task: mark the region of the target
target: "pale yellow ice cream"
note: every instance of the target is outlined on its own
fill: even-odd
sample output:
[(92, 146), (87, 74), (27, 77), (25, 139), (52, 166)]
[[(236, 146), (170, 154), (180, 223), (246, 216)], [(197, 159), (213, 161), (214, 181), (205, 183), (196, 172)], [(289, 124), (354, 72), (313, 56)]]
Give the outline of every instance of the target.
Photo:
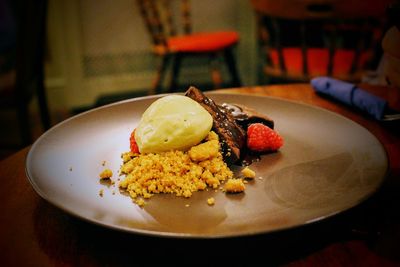
[(141, 153), (154, 153), (173, 150), (186, 150), (202, 141), (210, 131), (212, 127), (213, 120), (211, 116), (200, 104), (188, 97), (180, 95), (170, 95), (161, 98), (152, 103), (143, 114), (135, 133), (135, 139)]

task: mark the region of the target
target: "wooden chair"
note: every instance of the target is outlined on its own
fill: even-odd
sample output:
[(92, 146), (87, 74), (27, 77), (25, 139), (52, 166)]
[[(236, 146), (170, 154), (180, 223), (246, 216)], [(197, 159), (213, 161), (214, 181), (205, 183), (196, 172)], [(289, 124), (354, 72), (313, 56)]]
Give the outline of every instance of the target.
[(31, 123), (29, 109), (29, 105), (35, 95), (37, 98), (40, 112), (41, 120), (44, 130), (50, 128), (50, 118), (48, 110), (44, 84), (44, 68), (43, 64), (44, 50), (45, 27), (47, 0), (30, 0), (28, 1), (9, 1), (10, 5), (10, 15), (15, 15), (14, 18), (16, 27), (16, 38), (14, 46), (0, 55), (0, 58), (7, 59), (2, 61), (7, 63), (8, 67), (3, 69), (0, 75), (3, 82), (0, 86), (0, 105), (1, 109), (14, 109), (17, 114), (20, 135), (21, 137), (21, 145), (25, 146), (29, 144), (33, 141), (31, 130)]
[[(233, 31), (200, 32), (192, 33), (190, 4), (189, 0), (180, 0), (180, 7), (181, 13), (179, 17), (175, 16), (176, 11), (170, 7), (174, 6), (174, 1), (166, 0), (137, 0), (140, 11), (152, 40), (154, 53), (161, 57), (161, 63), (158, 69), (158, 72), (153, 84), (150, 94), (159, 93), (170, 62), (172, 61), (172, 76), (168, 91), (171, 92), (177, 90), (178, 82), (178, 77), (182, 61), (185, 57), (202, 56), (210, 57), (211, 76), (215, 88), (219, 88), (222, 83), (222, 77), (215, 60), (219, 57), (224, 58), (231, 77), (231, 86), (240, 86), (241, 82), (236, 67), (235, 58), (232, 50), (239, 41), (239, 36), (237, 32)], [(179, 21), (181, 27), (177, 26)]]
[(312, 78), (318, 76), (331, 76), (336, 78), (353, 82), (359, 81), (365, 71), (374, 69), (380, 58), (380, 44), (385, 25), (385, 9), (390, 1), (356, 0), (250, 0), (256, 14), (258, 29), (258, 39), (262, 54), (263, 75), (271, 82), (307, 82)]

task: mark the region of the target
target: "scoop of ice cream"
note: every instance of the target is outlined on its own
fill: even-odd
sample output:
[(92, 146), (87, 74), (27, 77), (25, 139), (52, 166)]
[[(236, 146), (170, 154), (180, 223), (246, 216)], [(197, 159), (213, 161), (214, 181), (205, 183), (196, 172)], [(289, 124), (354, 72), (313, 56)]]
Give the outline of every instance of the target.
[(135, 137), (140, 153), (154, 153), (172, 150), (186, 150), (202, 141), (210, 131), (212, 126), (213, 120), (211, 116), (200, 104), (188, 97), (180, 95), (170, 95), (161, 98), (152, 103), (143, 114), (135, 133)]

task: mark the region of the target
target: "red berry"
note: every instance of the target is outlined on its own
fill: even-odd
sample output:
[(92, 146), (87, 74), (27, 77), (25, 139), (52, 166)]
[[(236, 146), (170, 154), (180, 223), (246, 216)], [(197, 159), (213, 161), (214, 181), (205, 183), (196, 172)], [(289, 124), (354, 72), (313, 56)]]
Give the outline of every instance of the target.
[(131, 152), (136, 153), (140, 153), (139, 150), (138, 146), (136, 142), (134, 134), (135, 134), (135, 133), (136, 128), (135, 130), (133, 130), (130, 136), (130, 146)]
[(247, 146), (250, 150), (258, 152), (264, 152), (275, 151), (279, 149), (283, 144), (283, 139), (277, 132), (265, 125), (261, 123), (254, 123), (249, 126), (247, 130)]

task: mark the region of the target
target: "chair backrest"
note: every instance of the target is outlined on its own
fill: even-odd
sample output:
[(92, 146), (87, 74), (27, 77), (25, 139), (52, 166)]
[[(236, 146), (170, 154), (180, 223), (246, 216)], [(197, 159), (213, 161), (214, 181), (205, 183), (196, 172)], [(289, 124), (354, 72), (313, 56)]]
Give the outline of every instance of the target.
[[(14, 74), (6, 76), (12, 78), (8, 83), (9, 91), (13, 92), (6, 97), (11, 98), (9, 102), (13, 105), (14, 101), (23, 102), (29, 101), (36, 92), (38, 86), (42, 87), (43, 77), (45, 41), (47, 0), (33, 0), (25, 1), (15, 0), (13, 1), (7, 0), (2, 4), (7, 4), (8, 13), (10, 17), (8, 24), (12, 26), (10, 29), (14, 34), (7, 34), (13, 38), (6, 40), (10, 46), (0, 58), (6, 59), (4, 71)], [(3, 71), (4, 66), (0, 66), (0, 71)], [(0, 84), (0, 89), (3, 87)]]
[[(150, 34), (155, 51), (161, 53), (166, 52), (167, 44), (167, 38), (181, 34), (190, 34), (192, 30), (191, 19), (190, 4), (189, 0), (179, 0), (174, 1), (168, 0), (137, 0), (141, 15), (143, 18), (147, 29)], [(176, 10), (180, 10), (180, 14), (176, 14)]]
[(287, 81), (308, 81), (314, 76), (326, 75), (349, 81), (359, 81), (364, 70), (373, 68), (373, 64), (380, 60), (375, 57), (380, 49), (380, 43), (385, 27), (385, 9), (389, 1), (358, 0), (250, 0), (256, 14), (257, 20), (259, 41), (265, 54), (264, 74)]
[(16, 55), (16, 88), (17, 98), (24, 101), (28, 101), (33, 94), (37, 93), (37, 90), (44, 90), (44, 63), (45, 41), (46, 29), (47, 7), (47, 0), (31, 0), (29, 1), (17, 1), (16, 8), (16, 13), (18, 25)]
[(6, 0), (9, 8), (12, 20), (15, 24), (15, 35), (11, 57), (11, 67), (10, 72), (13, 73), (12, 80), (9, 84), (9, 90), (3, 91), (0, 97), (0, 108), (13, 109), (16, 111), (21, 136), (22, 146), (26, 146), (32, 142), (31, 128), (29, 106), (34, 95), (37, 99), (43, 130), (50, 128), (50, 120), (44, 83), (44, 58), (46, 29), (47, 7), (47, 0)]

